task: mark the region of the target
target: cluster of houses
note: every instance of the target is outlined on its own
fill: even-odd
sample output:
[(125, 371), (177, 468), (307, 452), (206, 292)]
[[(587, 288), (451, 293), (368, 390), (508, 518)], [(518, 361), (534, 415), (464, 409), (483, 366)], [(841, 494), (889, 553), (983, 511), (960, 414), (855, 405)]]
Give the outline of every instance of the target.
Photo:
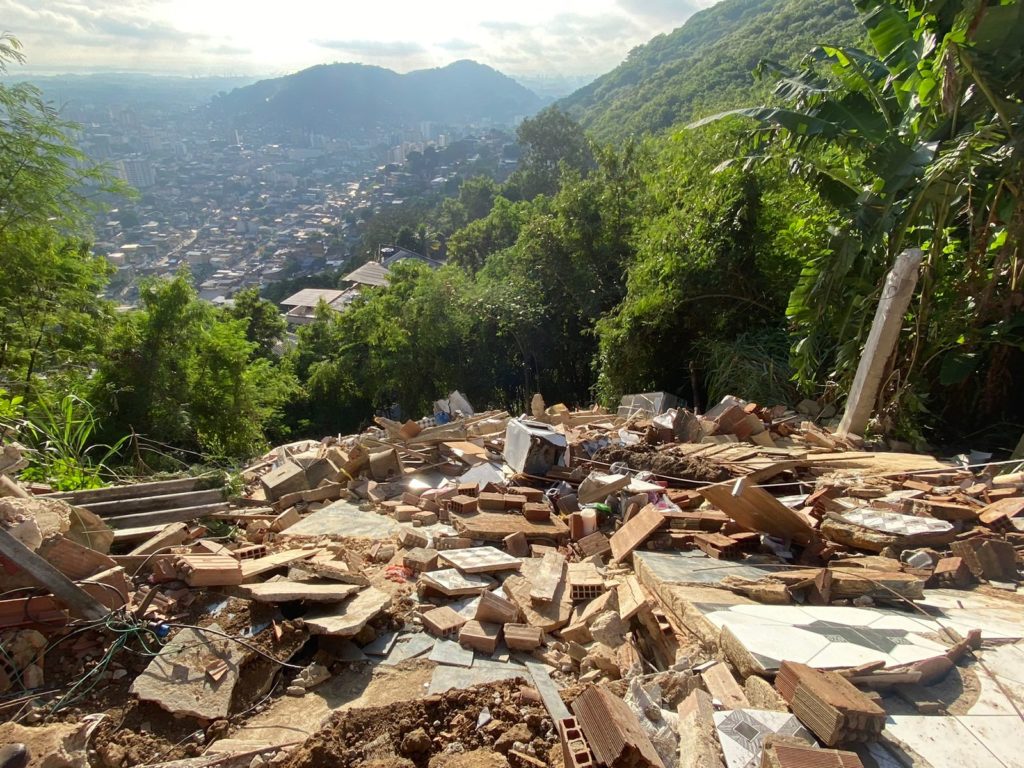
[(334, 289), (304, 288), (280, 302), (290, 327), (306, 325), (314, 319), (318, 307), (322, 301), (331, 310), (341, 312), (366, 289), (385, 286), (389, 283), (390, 268), (399, 261), (412, 259), (420, 261), (433, 268), (441, 266), (442, 262), (398, 246), (386, 245), (380, 247), (377, 260), (367, 262), (344, 277), (345, 288)]

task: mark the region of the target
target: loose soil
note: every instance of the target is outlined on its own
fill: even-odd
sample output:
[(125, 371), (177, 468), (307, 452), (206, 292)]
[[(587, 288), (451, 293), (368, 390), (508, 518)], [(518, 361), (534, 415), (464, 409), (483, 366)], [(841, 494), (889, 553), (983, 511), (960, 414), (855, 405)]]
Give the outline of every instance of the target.
[[(334, 714), (321, 729), (291, 754), (283, 768), (333, 768), (352, 766), (407, 766), (409, 760), (418, 768), (447, 763), (432, 760), (435, 756), (485, 750), (491, 751), (502, 735), (518, 724), (524, 724), (531, 739), (529, 743), (542, 760), (552, 753), (558, 737), (546, 712), (541, 705), (521, 700), (517, 682), (502, 682), (398, 703), (388, 706), (354, 709)], [(469, 758), (471, 765), (494, 766), (498, 763), (481, 755), (480, 761)], [(477, 719), (486, 706), (492, 720), (477, 728)]]
[(642, 470), (666, 477), (709, 482), (720, 482), (732, 477), (725, 469), (699, 457), (688, 457), (657, 450), (654, 446), (643, 444), (634, 446), (607, 446), (597, 451), (593, 460), (607, 464), (624, 463), (633, 470)]

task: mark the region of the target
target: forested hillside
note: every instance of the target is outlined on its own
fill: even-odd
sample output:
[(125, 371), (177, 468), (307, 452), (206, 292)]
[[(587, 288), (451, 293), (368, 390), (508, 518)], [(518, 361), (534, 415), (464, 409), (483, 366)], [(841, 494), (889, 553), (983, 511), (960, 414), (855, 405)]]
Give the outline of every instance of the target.
[(725, 0), (692, 16), (683, 26), (634, 49), (620, 66), (559, 102), (558, 106), (583, 125), (598, 139), (609, 140), (658, 132), (680, 122), (749, 100), (756, 91), (752, 72), (763, 58), (793, 63), (819, 42), (842, 45), (857, 43), (864, 35), (851, 0)]

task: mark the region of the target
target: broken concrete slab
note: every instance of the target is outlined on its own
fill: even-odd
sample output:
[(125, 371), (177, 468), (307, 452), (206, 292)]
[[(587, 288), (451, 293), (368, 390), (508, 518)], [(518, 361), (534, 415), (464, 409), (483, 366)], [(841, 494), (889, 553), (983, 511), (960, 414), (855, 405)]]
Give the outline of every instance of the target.
[[(168, 712), (210, 720), (228, 717), (230, 712), (232, 693), (238, 681), (238, 668), (252, 654), (249, 650), (227, 638), (192, 628), (187, 628), (179, 631), (133, 682), (131, 692), (141, 700), (155, 703)], [(227, 670), (215, 680), (207, 671), (214, 664), (221, 664)], [(221, 631), (218, 625), (212, 624), (210, 630)]]
[(350, 584), (297, 582), (284, 580), (242, 585), (236, 588), (239, 594), (257, 602), (272, 603), (295, 601), (302, 601), (322, 603), (338, 603), (360, 591), (362, 587)]
[(399, 524), (390, 517), (360, 510), (357, 506), (345, 501), (337, 501), (305, 518), (281, 533), (285, 537), (345, 536), (378, 540), (390, 538), (399, 528)]
[(426, 653), (432, 650), (437, 639), (423, 633), (419, 633), (399, 638), (382, 663), (387, 666), (393, 666)]
[(428, 658), (432, 662), (444, 665), (466, 668), (473, 666), (474, 658), (474, 649), (464, 647), (458, 642), (446, 639), (437, 639)]
[(454, 689), (466, 689), (476, 686), (498, 681), (519, 679), (525, 681), (530, 679), (526, 668), (516, 663), (505, 663), (477, 658), (471, 668), (466, 669), (457, 667), (440, 665), (434, 670), (427, 692), (429, 694), (435, 694)]
[(312, 634), (322, 634), (340, 637), (352, 637), (364, 628), (368, 622), (382, 611), (390, 602), (390, 596), (386, 593), (370, 586), (341, 605), (320, 609), (301, 618)]

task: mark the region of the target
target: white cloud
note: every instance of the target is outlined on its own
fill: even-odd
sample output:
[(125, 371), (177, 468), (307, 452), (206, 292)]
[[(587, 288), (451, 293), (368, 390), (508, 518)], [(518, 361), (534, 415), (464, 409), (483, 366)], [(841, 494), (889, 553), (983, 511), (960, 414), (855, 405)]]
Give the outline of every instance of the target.
[(288, 6), (243, 0), (46, 0), (44, 9), (37, 0), (0, 0), (2, 27), (23, 41), (30, 71), (128, 70), (167, 73), (278, 74), (334, 60), (357, 61), (404, 71), (414, 68), (443, 65), (459, 58), (472, 58), (511, 74), (573, 75), (602, 73), (617, 65), (631, 48), (680, 24), (692, 11), (710, 0), (522, 0), (498, 7), (475, 0), (447, 0), (442, 4), (429, 4), (416, 0), (394, 0), (387, 4), (358, 4), (328, 0), (290, 0)]

